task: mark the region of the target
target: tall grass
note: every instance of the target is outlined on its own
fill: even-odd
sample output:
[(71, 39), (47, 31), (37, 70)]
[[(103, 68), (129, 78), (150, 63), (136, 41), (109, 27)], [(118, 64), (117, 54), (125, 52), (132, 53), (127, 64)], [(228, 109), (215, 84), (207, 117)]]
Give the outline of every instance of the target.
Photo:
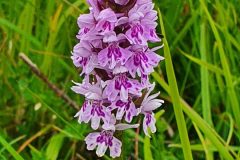
[[(240, 159), (240, 110), (239, 106), (240, 94), (240, 28), (240, 1), (230, 0), (197, 1), (187, 0), (155, 0), (155, 8), (161, 10), (158, 32), (164, 35), (163, 42), (166, 46), (158, 53), (165, 57), (165, 61), (158, 67), (152, 75), (151, 80), (157, 82), (156, 92), (161, 90), (161, 97), (167, 102), (156, 113), (157, 125), (157, 133), (150, 139), (143, 134), (141, 130), (138, 136), (138, 145), (133, 144), (137, 133), (134, 129), (123, 133), (124, 148), (122, 158), (127, 159), (134, 159), (137, 154), (139, 159), (176, 160), (206, 159), (211, 160), (220, 159), (231, 160)], [(78, 31), (76, 21), (79, 14), (87, 12), (88, 6), (84, 0), (51, 0), (47, 1), (35, 0), (0, 0), (0, 117), (0, 159), (29, 159), (33, 160), (48, 159), (52, 160), (59, 159), (97, 159), (94, 153), (87, 151), (83, 140), (90, 129), (87, 125), (79, 125), (73, 117), (77, 111), (73, 109), (51, 90), (37, 77), (31, 71), (18, 57), (19, 52), (23, 52), (31, 58), (52, 83), (56, 84), (60, 89), (71, 97), (81, 106), (83, 98), (70, 92), (71, 80), (81, 81), (70, 59), (70, 52), (76, 41), (75, 36)], [(103, 159), (110, 159), (106, 155)]]

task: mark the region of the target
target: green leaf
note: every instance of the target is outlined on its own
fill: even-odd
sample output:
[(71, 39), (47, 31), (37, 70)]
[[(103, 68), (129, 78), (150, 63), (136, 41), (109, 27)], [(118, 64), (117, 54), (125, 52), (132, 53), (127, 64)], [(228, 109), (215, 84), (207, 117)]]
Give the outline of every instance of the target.
[(48, 147), (47, 145), (46, 155), (48, 160), (56, 160), (58, 156), (60, 150), (63, 144), (63, 141), (65, 137), (63, 134), (57, 134), (53, 136), (52, 135), (52, 139), (51, 137)]

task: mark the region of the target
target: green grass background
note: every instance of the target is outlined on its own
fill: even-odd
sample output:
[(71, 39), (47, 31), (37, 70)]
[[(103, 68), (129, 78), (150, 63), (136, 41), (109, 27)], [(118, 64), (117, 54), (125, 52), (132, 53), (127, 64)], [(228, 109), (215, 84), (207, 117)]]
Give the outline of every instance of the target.
[[(155, 0), (155, 6), (159, 13), (159, 23), (158, 32), (164, 35), (163, 42), (165, 46), (158, 54), (165, 56), (165, 61), (160, 64), (151, 77), (151, 81), (157, 84), (155, 91), (161, 91), (161, 98), (165, 100), (163, 107), (156, 112), (157, 124), (157, 133), (153, 135), (151, 139), (145, 137), (141, 129), (138, 138), (138, 147), (135, 146), (136, 130), (128, 130), (123, 135), (122, 159), (167, 160), (223, 160), (231, 160), (240, 159), (240, 17), (240, 0)], [(37, 77), (31, 71), (27, 65), (20, 60), (19, 53), (23, 52), (34, 61), (51, 82), (55, 84), (80, 105), (83, 101), (83, 97), (74, 93), (69, 89), (72, 85), (71, 80), (80, 81), (79, 72), (73, 65), (70, 57), (72, 48), (77, 42), (75, 36), (78, 31), (76, 21), (79, 14), (88, 12), (88, 7), (85, 0), (0, 0), (0, 160), (14, 159), (21, 160), (73, 160), (82, 159), (93, 160), (97, 159), (94, 152), (86, 151), (84, 141), (86, 134), (91, 131), (88, 125), (79, 125), (73, 117), (77, 111), (72, 108), (51, 90)], [(102, 159), (111, 159), (106, 156)]]

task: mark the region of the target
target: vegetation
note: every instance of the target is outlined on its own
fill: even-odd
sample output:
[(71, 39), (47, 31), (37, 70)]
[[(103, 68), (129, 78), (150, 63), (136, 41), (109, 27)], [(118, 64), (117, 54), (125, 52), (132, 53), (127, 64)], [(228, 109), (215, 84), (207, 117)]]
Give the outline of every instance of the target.
[[(163, 42), (166, 47), (158, 52), (166, 58), (152, 75), (151, 81), (155, 81), (157, 85), (155, 91), (161, 91), (161, 98), (165, 100), (165, 104), (159, 109), (156, 115), (157, 121), (157, 133), (150, 139), (144, 136), (142, 130), (129, 130), (121, 136), (124, 142), (122, 159), (136, 159), (177, 160), (181, 159), (214, 160), (222, 159), (231, 160), (240, 159), (240, 60), (240, 1), (234, 0), (201, 0), (197, 1), (189, 0), (155, 0), (155, 6), (159, 13), (159, 24), (158, 33), (164, 36)], [(35, 160), (54, 160), (97, 159), (94, 151), (90, 152), (86, 150), (84, 138), (91, 128), (83, 124), (79, 125), (73, 117), (77, 111), (73, 104), (67, 103), (63, 96), (67, 95), (81, 107), (84, 98), (75, 94), (69, 89), (73, 85), (71, 80), (81, 81), (77, 70), (70, 59), (71, 51), (76, 42), (75, 36), (78, 31), (76, 20), (79, 15), (89, 11), (85, 0), (1, 0), (0, 5), (0, 114), (0, 159)], [(49, 83), (57, 86), (58, 90), (57, 95), (51, 87), (33, 72), (30, 67), (19, 56), (21, 52), (27, 55), (37, 66)], [(106, 156), (102, 159), (111, 159)]]

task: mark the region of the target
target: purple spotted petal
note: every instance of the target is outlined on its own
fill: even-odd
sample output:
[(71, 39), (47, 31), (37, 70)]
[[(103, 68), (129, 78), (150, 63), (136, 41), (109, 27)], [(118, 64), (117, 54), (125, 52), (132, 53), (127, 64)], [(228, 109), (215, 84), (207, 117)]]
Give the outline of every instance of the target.
[(91, 84), (89, 81), (89, 77), (87, 77), (83, 80), (83, 84), (77, 83), (74, 82), (75, 86), (74, 85), (71, 89), (76, 93), (84, 95), (87, 99), (94, 100), (102, 100), (102, 91), (100, 79), (98, 77), (98, 82), (95, 84)]
[(90, 150), (94, 150), (96, 148), (97, 144), (96, 141), (98, 136), (99, 138), (100, 134), (101, 133), (96, 132), (94, 133), (90, 133), (85, 139), (85, 141), (87, 145), (87, 149)]
[(113, 31), (115, 26), (115, 24), (117, 21), (117, 15), (109, 8), (106, 9), (101, 11), (96, 19), (97, 21), (98, 22), (96, 26), (97, 30), (102, 32), (103, 33), (110, 32), (108, 31)]
[(151, 133), (155, 133), (156, 131), (156, 125), (155, 127), (156, 120), (153, 113), (146, 113), (144, 118), (143, 121), (143, 128), (145, 135), (149, 136), (150, 137), (149, 133), (148, 132), (148, 128), (150, 129)]
[(91, 119), (91, 126), (94, 130), (98, 129), (100, 124), (101, 120), (104, 122), (110, 121), (111, 115), (109, 112), (107, 112), (105, 105), (104, 107), (101, 101), (95, 100), (86, 100), (83, 105), (81, 109), (75, 116), (76, 117), (78, 117), (79, 121), (79, 123), (83, 122), (88, 123)]
[(121, 100), (127, 103), (129, 94), (133, 94), (139, 96), (143, 95), (142, 94), (141, 92), (142, 88), (141, 85), (137, 80), (133, 80), (127, 77), (125, 73), (121, 74), (120, 74), (117, 76), (112, 80), (107, 81), (107, 84), (105, 90), (103, 91), (103, 95), (110, 101), (115, 101), (118, 95), (120, 96), (120, 100)]
[(121, 153), (121, 148), (122, 144), (121, 141), (114, 137), (113, 137), (112, 141), (112, 145), (109, 146), (110, 150), (110, 156), (113, 158), (119, 157)]
[(155, 68), (162, 59), (163, 61), (163, 57), (160, 56), (150, 50), (144, 51), (143, 49), (141, 50), (137, 49), (139, 50), (133, 51), (134, 53), (132, 57), (128, 60), (125, 66), (129, 69), (129, 73), (133, 76), (131, 77), (135, 77), (136, 73), (139, 77), (142, 77), (142, 75), (147, 75), (151, 74), (154, 70), (154, 66)]
[(113, 44), (108, 47), (104, 49), (100, 52), (99, 52), (98, 56), (99, 64), (104, 67), (108, 64), (110, 69), (114, 69), (114, 68), (119, 62), (123, 66), (132, 54), (132, 52), (126, 49), (124, 49), (115, 44)]
[(85, 139), (86, 145), (87, 143), (87, 148), (88, 150), (92, 150), (96, 148), (97, 148), (96, 153), (99, 157), (102, 157), (104, 155), (108, 148), (110, 149), (110, 156), (113, 158), (119, 157), (121, 153), (121, 149), (122, 143), (118, 139), (113, 136), (113, 132), (111, 131), (102, 130), (104, 131), (100, 132), (90, 133)]
[(126, 33), (126, 36), (127, 38), (130, 42), (132, 44), (145, 45), (146, 47), (147, 43), (147, 39), (144, 36), (144, 29), (142, 25), (138, 24), (135, 24), (137, 25), (133, 25)]
[(108, 108), (112, 111), (116, 109), (117, 110), (116, 115), (116, 119), (118, 120), (122, 120), (122, 119), (125, 114), (125, 121), (129, 123), (132, 121), (133, 117), (137, 116), (139, 114), (140, 110), (136, 108), (134, 103), (133, 103), (131, 99), (127, 99), (129, 100), (126, 102), (120, 100), (120, 98), (118, 98), (115, 103), (114, 103)]

